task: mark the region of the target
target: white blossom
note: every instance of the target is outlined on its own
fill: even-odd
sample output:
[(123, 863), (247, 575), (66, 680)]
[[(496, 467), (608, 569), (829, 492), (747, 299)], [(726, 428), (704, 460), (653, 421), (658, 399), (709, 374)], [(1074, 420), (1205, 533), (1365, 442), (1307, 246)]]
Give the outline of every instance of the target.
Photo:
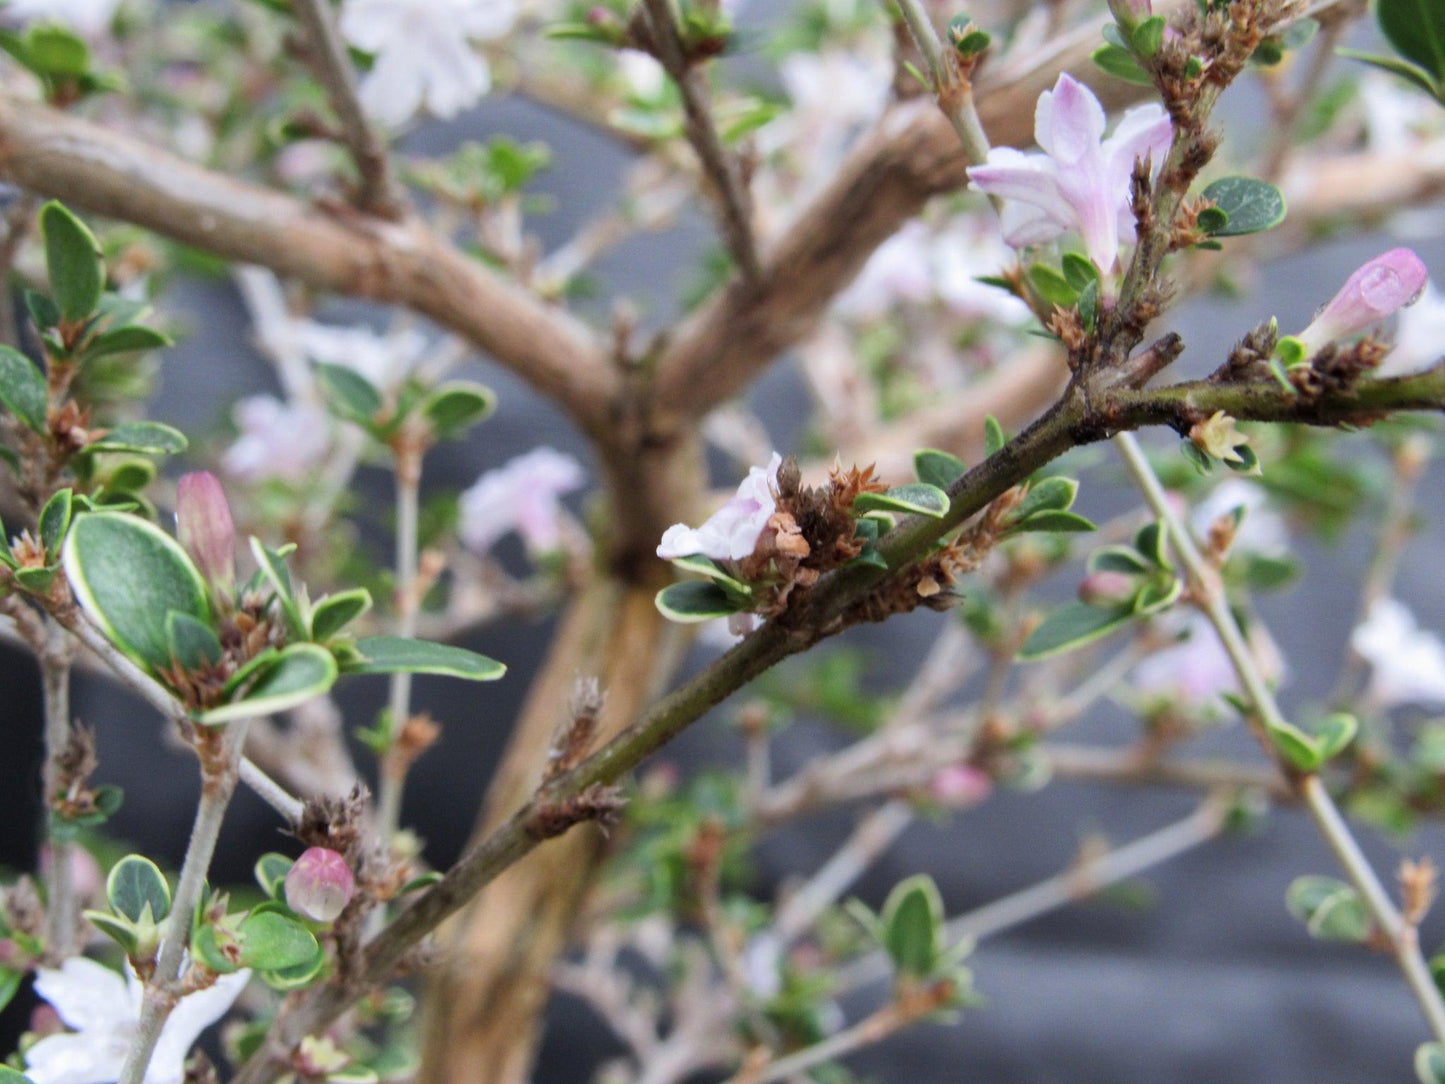
[[(52, 1006), (71, 1031), (42, 1038), (26, 1051), (26, 1075), (35, 1084), (110, 1084), (117, 1080), (139, 1022), (144, 990), (142, 984), (128, 968), (126, 977), (86, 957), (72, 957), (56, 969), (39, 968), (36, 973), (35, 992)], [(248, 981), (251, 972), (244, 970), (218, 978), (212, 986), (181, 997), (164, 1025), (144, 1079), (145, 1084), (182, 1084), (185, 1058), (201, 1033), (226, 1014)]]
[(777, 508), (772, 490), (782, 458), (775, 451), (766, 467), (753, 467), (738, 489), (736, 495), (699, 527), (695, 529), (681, 523), (668, 527), (657, 549), (658, 556), (668, 560), (700, 554), (718, 560), (741, 560), (753, 554), (759, 538)]
[(539, 447), (484, 475), (460, 497), (459, 537), (468, 548), (478, 553), (486, 551), (507, 533), (514, 531), (521, 537), (529, 554), (535, 555), (555, 550), (559, 547), (564, 510), (558, 498), (581, 487), (585, 480), (584, 470), (574, 458), (549, 447)]
[(1434, 632), (1421, 629), (1409, 609), (1396, 599), (1377, 600), (1371, 607), (1365, 620), (1353, 630), (1350, 642), (1353, 649), (1370, 664), (1372, 671), (1367, 696), (1386, 707), (1402, 704), (1445, 704), (1445, 642)]
[(426, 351), (428, 340), (420, 331), (410, 329), (382, 336), (365, 327), (343, 327), (302, 320), (295, 323), (293, 330), (297, 347), (308, 357), (315, 361), (348, 367), (382, 390), (394, 389), (411, 373)]
[(23, 20), (44, 20), (62, 23), (89, 37), (97, 37), (107, 33), (121, 0), (11, 0), (3, 9), (3, 14)]
[(1134, 668), (1131, 681), (1138, 691), (1198, 706), (1210, 706), (1220, 694), (1239, 691), (1237, 674), (1214, 629), (1202, 615), (1191, 613), (1179, 629), (1184, 638), (1151, 654)]
[(241, 433), (221, 458), (223, 469), (232, 476), (249, 481), (261, 481), (271, 477), (294, 482), (303, 478), (326, 457), (330, 447), (330, 422), (326, 414), (316, 406), (284, 402), (271, 396), (259, 395), (240, 400), (233, 409), (233, 417)]
[(374, 64), (361, 83), (360, 99), (365, 112), (382, 125), (401, 126), (423, 108), (438, 117), (449, 118), (477, 102), (491, 87), (491, 74), (487, 62), (475, 52), (470, 41), (500, 38), (510, 30), (519, 12), (518, 0), (346, 0), (340, 19), (341, 33), (352, 46), (375, 55)]

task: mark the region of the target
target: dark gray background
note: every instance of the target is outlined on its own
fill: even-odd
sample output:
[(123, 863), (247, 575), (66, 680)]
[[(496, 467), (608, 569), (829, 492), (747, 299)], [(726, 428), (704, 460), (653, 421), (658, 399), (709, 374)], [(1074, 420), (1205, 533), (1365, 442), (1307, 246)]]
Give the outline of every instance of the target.
[[(1413, 1047), (1427, 1037), (1418, 1010), (1390, 961), (1359, 949), (1312, 942), (1282, 906), (1285, 887), (1299, 873), (1335, 871), (1311, 823), (1294, 811), (1272, 813), (1260, 835), (1214, 843), (1149, 874), (1156, 905), (1143, 913), (1095, 903), (1052, 914), (982, 945), (974, 960), (978, 985), (990, 1004), (949, 1028), (925, 1026), (857, 1057), (850, 1064), (881, 1081), (1199, 1081), (1408, 1081)], [(950, 913), (961, 912), (1059, 871), (1074, 857), (1081, 832), (1096, 829), (1123, 843), (1187, 813), (1189, 796), (1058, 783), (1032, 797), (1005, 792), (946, 826), (915, 826), (859, 887), (875, 905), (902, 876), (926, 868), (939, 880)], [(448, 863), (464, 841), (534, 667), (553, 629), (550, 620), (482, 630), (466, 643), (510, 664), (509, 679), (480, 689), (421, 678), (415, 704), (446, 724), (441, 748), (418, 763), (408, 793), (404, 819), (427, 839), (430, 860)], [(165, 743), (153, 713), (101, 681), (78, 679), (76, 715), (99, 730), (103, 779), (125, 787), (126, 805), (113, 823), (115, 836), (174, 866), (183, 851), (197, 784), (193, 759)], [(193, 429), (211, 427), (235, 396), (275, 384), (267, 367), (249, 348), (245, 314), (227, 283), (185, 282), (170, 302), (187, 312), (195, 333), (167, 356), (155, 414)], [(550, 247), (564, 239), (614, 193), (626, 160), (608, 140), (520, 101), (494, 99), (458, 125), (434, 126), (411, 138), (414, 151), (441, 150), (459, 138), (502, 133), (548, 141), (556, 161), (539, 186), (556, 197), (556, 210), (533, 224)], [(1359, 529), (1332, 548), (1307, 547), (1305, 581), (1262, 607), (1291, 665), (1286, 705), (1325, 695), (1341, 658), (1369, 539)], [(1388, 245), (1377, 238), (1345, 241), (1270, 266), (1243, 302), (1194, 302), (1172, 319), (1191, 345), (1181, 370), (1210, 368), (1238, 334), (1271, 312), (1287, 327), (1301, 326), (1355, 264)], [(0, 860), (23, 869), (32, 863), (40, 740), (38, 677), (29, 661), (6, 651), (0, 659), (7, 755), (0, 762)], [(493, 365), (478, 370), (501, 394), (502, 409), (466, 445), (440, 447), (427, 460), (426, 485), (462, 488), (482, 470), (543, 442), (586, 456), (586, 448), (554, 410)], [(671, 310), (671, 293), (712, 238), (707, 222), (693, 218), (667, 234), (628, 243), (597, 270), (610, 292), (638, 296), (657, 317)], [(546, 1084), (573, 1084), (616, 1045), (585, 1008), (565, 997), (555, 1000), (537, 1078)], [(852, 815), (837, 814), (803, 823), (768, 840), (760, 850), (758, 892), (816, 867), (847, 833)], [(1445, 490), (1432, 481), (1421, 504), (1428, 525), (1406, 555), (1397, 590), (1427, 627), (1445, 627), (1438, 573), (1444, 553), (1436, 509)], [(944, 617), (917, 615), (848, 637), (869, 652), (869, 683), (883, 689), (902, 683)], [(255, 854), (279, 845), (274, 815), (243, 791), (228, 817), (213, 880), (248, 881)], [(804, 398), (800, 383), (779, 365), (752, 396), (781, 450), (791, 448)], [(690, 765), (736, 759), (733, 731), (714, 720), (703, 722), (662, 756)], [(838, 741), (826, 727), (804, 721), (782, 739), (776, 769), (790, 770)], [(1090, 474), (1078, 510), (1096, 517), (1129, 504), (1119, 471)], [(354, 720), (368, 720), (385, 696), (381, 679), (360, 678), (344, 684), (339, 697)], [(1119, 711), (1105, 708), (1069, 736), (1128, 743), (1136, 727)], [(1392, 869), (1403, 846), (1364, 831), (1366, 847), (1383, 872)], [(1402, 850), (1445, 855), (1445, 835), (1433, 828), (1419, 832)], [(1445, 275), (1445, 244), (1416, 245), (1437, 275)], [(1217, 745), (1247, 755), (1251, 748), (1235, 734)], [(367, 470), (361, 484), (384, 494), (384, 478)], [(1432, 949), (1445, 929), (1432, 919), (1424, 942)]]

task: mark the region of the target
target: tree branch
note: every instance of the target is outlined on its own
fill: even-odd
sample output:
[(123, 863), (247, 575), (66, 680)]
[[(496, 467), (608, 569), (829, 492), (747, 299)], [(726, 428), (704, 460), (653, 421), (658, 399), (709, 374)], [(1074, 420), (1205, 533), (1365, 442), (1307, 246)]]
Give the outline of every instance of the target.
[(616, 381), (598, 341), (585, 326), (560, 309), (550, 307), (415, 222), (395, 223), (361, 215), (335, 216), (290, 196), (210, 171), (117, 132), (42, 106), (0, 95), (0, 178), (42, 195), (61, 199), (78, 209), (127, 221), (224, 258), (260, 265), (320, 289), (406, 305), (463, 336), (562, 405), (589, 432), (603, 425), (603, 406), (616, 389)]

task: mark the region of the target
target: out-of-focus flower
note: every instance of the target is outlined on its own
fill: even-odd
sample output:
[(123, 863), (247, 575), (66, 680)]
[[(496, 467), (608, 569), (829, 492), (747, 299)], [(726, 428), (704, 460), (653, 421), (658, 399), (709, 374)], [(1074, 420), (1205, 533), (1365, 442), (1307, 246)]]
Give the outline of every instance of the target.
[(892, 74), (878, 57), (853, 51), (831, 49), (820, 52), (795, 52), (788, 55), (780, 65), (779, 73), (783, 86), (794, 106), (795, 116), (809, 127), (823, 126), (847, 128), (870, 122), (881, 113), (887, 101)]
[(1353, 630), (1350, 642), (1353, 649), (1371, 665), (1372, 673), (1367, 695), (1383, 707), (1405, 704), (1445, 704), (1445, 642), (1434, 632), (1421, 629), (1409, 609), (1397, 600), (1387, 598), (1376, 601), (1371, 607), (1365, 620)]
[[(93, 855), (84, 846), (74, 845), (65, 849), (68, 859), (72, 889), (78, 898), (86, 900), (98, 895), (103, 888), (104, 876)], [(42, 874), (48, 877), (53, 861), (53, 851), (48, 843), (40, 847), (39, 861)]]
[(66, 24), (86, 36), (97, 37), (107, 33), (121, 0), (11, 0), (0, 11), (3, 15), (24, 20), (45, 20)]
[(1330, 343), (1361, 333), (1391, 316), (1419, 296), (1427, 282), (1428, 272), (1420, 258), (1409, 248), (1392, 249), (1368, 261), (1354, 272), (1335, 296), (1318, 314), (1309, 326), (1295, 337), (1304, 345), (1304, 357), (1311, 356)]
[(229, 597), (235, 592), (235, 535), (233, 521), (224, 492), (218, 479), (208, 471), (188, 473), (178, 481), (176, 508), (177, 535), (181, 544), (192, 558), (205, 580), (222, 595)]
[(654, 101), (664, 93), (668, 79), (665, 69), (655, 58), (648, 54), (634, 49), (623, 49), (617, 55), (618, 73), (631, 95), (644, 101)]
[(296, 481), (308, 475), (325, 457), (330, 446), (330, 424), (327, 415), (317, 407), (287, 403), (270, 396), (252, 396), (237, 402), (232, 415), (241, 434), (222, 456), (222, 468), (233, 476), (249, 481), (261, 481), (269, 478)]
[(929, 794), (936, 801), (945, 806), (956, 808), (968, 808), (979, 804), (987, 798), (992, 789), (992, 782), (987, 774), (968, 764), (955, 764), (944, 768), (934, 775), (929, 784)]
[(519, 12), (518, 0), (345, 0), (339, 26), (345, 39), (358, 49), (375, 55), (375, 63), (360, 85), (360, 99), (365, 112), (380, 123), (394, 127), (405, 123), (423, 107), (438, 117), (447, 118), (476, 103), (492, 86), (489, 65), (472, 49), (471, 40), (500, 38), (510, 30)]
[(488, 549), (507, 533), (514, 531), (520, 536), (530, 554), (534, 556), (557, 549), (560, 542), (563, 510), (559, 497), (581, 487), (585, 480), (584, 470), (575, 459), (548, 447), (541, 447), (516, 458), (501, 467), (483, 474), (460, 498), (459, 536), (467, 548), (479, 553)]
[(775, 998), (781, 991), (780, 967), (782, 962), (782, 948), (776, 936), (765, 932), (756, 935), (749, 940), (742, 950), (742, 974), (749, 988), (755, 995), (764, 1000)]
[(428, 338), (419, 331), (409, 329), (382, 336), (366, 328), (333, 326), (310, 321), (299, 321), (294, 329), (297, 344), (301, 351), (314, 361), (344, 366), (354, 370), (380, 389), (387, 390), (399, 385), (414, 369), (427, 349)]
[(1134, 597), (1141, 586), (1137, 577), (1125, 572), (1103, 570), (1089, 573), (1080, 584), (1077, 591), (1079, 599), (1089, 605), (1107, 608), (1121, 605)]
[(284, 879), (287, 905), (296, 913), (317, 922), (329, 922), (335, 919), (351, 900), (355, 887), (355, 877), (343, 856), (336, 851), (321, 847), (310, 847), (299, 856)]
[[(35, 992), (51, 1004), (71, 1031), (43, 1038), (27, 1050), (25, 1074), (36, 1084), (104, 1084), (117, 1080), (139, 1022), (144, 986), (128, 969), (125, 977), (88, 958), (76, 957), (66, 960), (59, 969), (37, 969)], [(213, 985), (182, 997), (165, 1022), (144, 1079), (145, 1084), (182, 1084), (185, 1058), (201, 1033), (226, 1014), (250, 978), (249, 970), (219, 977)]]
[(1445, 294), (1428, 282), (1417, 301), (1400, 311), (1394, 347), (1376, 373), (1382, 376), (1402, 375), (1418, 371), (1445, 358)]
[(1284, 520), (1271, 506), (1264, 490), (1237, 477), (1230, 477), (1221, 482), (1195, 507), (1192, 517), (1192, 526), (1198, 535), (1206, 535), (1215, 521), (1239, 508), (1244, 508), (1244, 516), (1234, 536), (1233, 549), (1246, 551), (1267, 557), (1285, 557), (1290, 551), (1288, 528)]
[(1198, 706), (1208, 706), (1222, 693), (1237, 692), (1239, 687), (1236, 672), (1215, 631), (1202, 615), (1191, 614), (1183, 627), (1187, 637), (1152, 654), (1133, 669), (1131, 681), (1135, 688), (1142, 692)]
[(766, 467), (752, 467), (733, 498), (696, 529), (680, 523), (667, 528), (657, 549), (658, 556), (668, 560), (700, 554), (718, 560), (742, 560), (752, 554), (763, 531), (777, 509), (772, 490), (782, 458), (775, 451)]
[(1089, 89), (1063, 73), (1053, 89), (1040, 95), (1035, 113), (1035, 137), (1044, 154), (1027, 154), (1011, 148), (991, 149), (986, 164), (969, 168), (968, 175), (978, 189), (1009, 201), (1003, 214), (1004, 238), (1016, 248), (1052, 241), (1067, 232), (1076, 231), (1082, 236), (1090, 259), (1106, 273), (1116, 265), (1120, 242), (1134, 240), (1134, 219), (1130, 199), (1131, 177), (1136, 160), (1149, 156), (1157, 174), (1172, 139), (1172, 125), (1162, 107), (1153, 103), (1128, 110), (1108, 140), (1103, 138), (1106, 120), (1103, 108)]

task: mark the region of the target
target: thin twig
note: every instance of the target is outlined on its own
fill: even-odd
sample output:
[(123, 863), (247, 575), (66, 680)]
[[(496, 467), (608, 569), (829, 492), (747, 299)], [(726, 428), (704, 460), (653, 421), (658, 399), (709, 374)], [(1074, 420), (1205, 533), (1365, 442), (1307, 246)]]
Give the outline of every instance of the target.
[(385, 218), (396, 219), (404, 212), (406, 201), (397, 183), (385, 142), (367, 120), (360, 105), (355, 74), (337, 25), (330, 0), (293, 0), (293, 7), (308, 36), (315, 70), (341, 123), (346, 144), (356, 165), (360, 178), (357, 202), (361, 208)]
[(721, 230), (745, 280), (751, 283), (760, 279), (761, 268), (753, 231), (751, 196), (739, 160), (724, 147), (713, 117), (701, 68), (687, 57), (672, 5), (673, 0), (644, 0), (644, 7), (649, 18), (652, 52), (679, 88), (683, 104), (686, 134), (717, 197)]
[[(44, 733), (46, 754), (43, 771), (44, 799), (42, 805), (48, 824), (53, 824), (54, 804), (61, 789), (61, 764), (70, 743), (72, 723), (70, 705), (71, 645), (60, 626), (48, 620), (45, 648), (39, 655), (43, 684), (45, 718)], [(58, 963), (73, 954), (75, 934), (78, 926), (78, 905), (71, 874), (73, 844), (49, 833), (47, 842), (50, 862), (47, 883), (45, 951), (51, 962)]]
[[(418, 560), (419, 496), (422, 455), (419, 448), (404, 446), (396, 450), (394, 466), (396, 499), (395, 579), (396, 635), (405, 638), (414, 637), (420, 600), (417, 596)], [(411, 673), (397, 672), (390, 677), (387, 726), (390, 742), (380, 759), (378, 814), (378, 832), (384, 844), (389, 845), (400, 825), (401, 803), (409, 758), (399, 754), (398, 743), (410, 715)]]

